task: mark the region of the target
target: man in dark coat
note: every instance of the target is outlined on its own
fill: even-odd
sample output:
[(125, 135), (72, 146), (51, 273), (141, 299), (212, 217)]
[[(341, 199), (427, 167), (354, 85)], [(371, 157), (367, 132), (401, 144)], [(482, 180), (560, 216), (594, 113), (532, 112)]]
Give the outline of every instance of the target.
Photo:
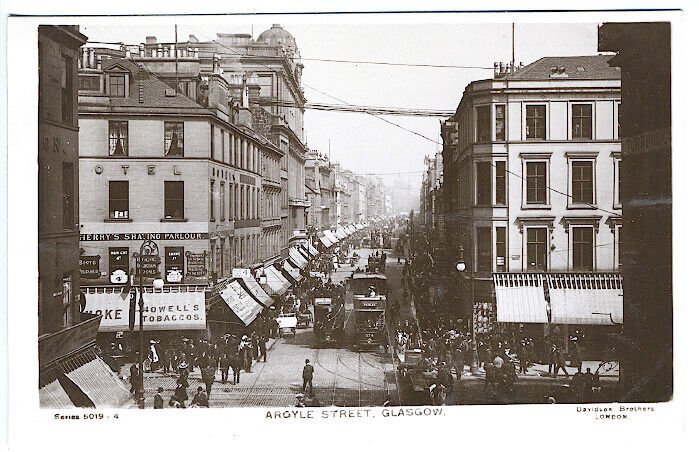
[(312, 365), (310, 364), (310, 360), (306, 358), (304, 367), (302, 373), (303, 382), (302, 389), (305, 394), (307, 386), (309, 389), (309, 393), (313, 393), (313, 386), (312, 382), (314, 369)]
[(233, 353), (230, 357), (230, 365), (233, 370), (233, 384), (240, 384), (240, 375), (242, 364), (242, 360), (239, 353)]
[(201, 371), (202, 379), (205, 385), (207, 397), (210, 397), (211, 390), (213, 383), (215, 379), (215, 370), (211, 364), (210, 358)]
[(162, 393), (164, 392), (164, 388), (163, 387), (159, 387), (155, 396), (154, 397), (154, 404), (153, 408), (156, 409), (163, 409), (164, 405), (164, 401), (162, 397)]
[(266, 362), (267, 354), (267, 347), (266, 343), (267, 339), (265, 336), (262, 336), (259, 341), (259, 345), (260, 355), (264, 362)]
[(227, 383), (229, 368), (231, 364), (228, 352), (227, 351), (223, 351), (220, 356), (221, 379), (221, 383)]

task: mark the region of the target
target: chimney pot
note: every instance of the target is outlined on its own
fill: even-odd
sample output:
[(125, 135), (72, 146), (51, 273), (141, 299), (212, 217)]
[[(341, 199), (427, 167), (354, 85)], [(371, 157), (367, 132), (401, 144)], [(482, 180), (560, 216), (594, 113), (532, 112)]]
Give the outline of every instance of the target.
[(156, 44), (157, 42), (157, 38), (154, 36), (147, 36), (146, 39), (146, 44)]

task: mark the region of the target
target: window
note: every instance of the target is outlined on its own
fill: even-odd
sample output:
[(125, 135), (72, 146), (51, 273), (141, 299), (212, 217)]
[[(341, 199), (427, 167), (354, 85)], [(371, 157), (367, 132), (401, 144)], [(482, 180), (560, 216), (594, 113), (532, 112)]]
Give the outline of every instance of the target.
[(592, 139), (592, 104), (572, 104), (572, 135), (573, 139)]
[(214, 198), (215, 180), (211, 179), (210, 182), (210, 190), (209, 197), (210, 203), (209, 207), (210, 213), (210, 221), (213, 222), (215, 221), (215, 203)]
[(63, 228), (67, 230), (73, 230), (75, 227), (75, 212), (74, 205), (75, 201), (74, 196), (74, 173), (73, 164), (69, 162), (63, 162), (62, 167), (63, 203)]
[(109, 156), (128, 156), (128, 121), (109, 121)]
[(527, 228), (527, 271), (547, 271), (547, 238), (548, 228)]
[(164, 181), (164, 188), (165, 197), (164, 202), (164, 215), (165, 219), (184, 219), (184, 181)]
[(507, 203), (506, 188), (506, 170), (505, 168), (506, 162), (502, 161), (495, 162), (495, 172), (495, 194), (496, 198), (495, 203), (498, 205), (504, 205)]
[(111, 74), (108, 76), (109, 82), (109, 95), (112, 97), (125, 97), (126, 93), (125, 85), (126, 77), (125, 75), (119, 75)]
[(501, 272), (507, 272), (507, 248), (506, 227), (496, 227), (496, 271)]
[(574, 161), (571, 165), (572, 174), (571, 178), (572, 184), (572, 202), (579, 204), (592, 204), (594, 200), (593, 165), (593, 161)]
[(98, 76), (84, 75), (80, 75), (78, 79), (79, 81), (79, 90), (100, 91), (100, 77)]
[(129, 247), (109, 247), (109, 264), (110, 282), (114, 284), (124, 284), (128, 281), (129, 275)]
[(164, 122), (164, 148), (166, 157), (182, 157), (184, 148), (183, 144), (184, 140), (184, 122)]
[(129, 181), (109, 181), (109, 219), (129, 219)]
[(526, 139), (546, 139), (546, 105), (526, 105)]
[(477, 130), (476, 132), (477, 142), (486, 142), (491, 141), (491, 118), (490, 105), (486, 106), (476, 107), (477, 125)]
[(234, 147), (233, 134), (229, 132), (228, 138), (229, 136), (228, 145), (228, 163), (231, 165), (235, 164), (234, 163)]
[(623, 185), (622, 159), (615, 159), (616, 167), (615, 166), (616, 174), (616, 187), (615, 208), (620, 207), (622, 203), (622, 198), (623, 190), (622, 192)]
[(222, 180), (220, 183), (219, 198), (220, 220), (221, 222), (225, 221), (225, 184)]
[(573, 227), (573, 250), (572, 254), (573, 264), (573, 270), (578, 271), (593, 271), (593, 228), (589, 227)]
[(221, 151), (221, 161), (225, 161), (225, 133), (223, 129), (220, 129), (220, 141), (221, 147), (220, 145)]
[(546, 188), (547, 180), (547, 175), (546, 162), (526, 162), (526, 183), (527, 187), (526, 194), (526, 204), (547, 204), (547, 192)]
[(492, 272), (492, 235), (490, 227), (477, 227), (477, 264), (476, 268), (478, 272)]
[(490, 162), (476, 162), (477, 181), (476, 204), (480, 206), (488, 205), (488, 206), (492, 204), (492, 170)]
[(234, 220), (235, 208), (234, 183), (229, 183), (229, 205), (228, 209), (229, 215), (229, 221), (230, 221)]
[(259, 96), (262, 97), (272, 97), (272, 75), (258, 75), (258, 83), (260, 87), (260, 91)]
[(181, 283), (184, 276), (184, 247), (165, 247), (165, 272), (167, 283)]
[(236, 220), (240, 219), (240, 210), (241, 212), (240, 204), (241, 196), (240, 191), (239, 184), (235, 183), (235, 218)]
[(72, 275), (69, 273), (64, 273), (62, 280), (62, 293), (63, 315), (63, 326), (68, 325), (70, 312), (69, 306), (73, 303), (73, 292)]
[(73, 69), (74, 60), (69, 56), (63, 56), (63, 67), (61, 79), (61, 92), (62, 114), (62, 118), (63, 122), (73, 124), (73, 111), (75, 98), (73, 90), (73, 85), (74, 67)]
[(496, 117), (495, 124), (495, 137), (496, 141), (505, 141), (506, 120), (505, 117), (505, 105), (496, 105), (495, 108)]
[(214, 137), (215, 133), (215, 129), (214, 125), (210, 125), (210, 156), (211, 160), (215, 160), (215, 141)]
[(617, 271), (621, 267), (622, 261), (620, 257), (621, 253), (622, 245), (622, 226), (617, 224), (616, 229), (616, 245), (615, 262)]

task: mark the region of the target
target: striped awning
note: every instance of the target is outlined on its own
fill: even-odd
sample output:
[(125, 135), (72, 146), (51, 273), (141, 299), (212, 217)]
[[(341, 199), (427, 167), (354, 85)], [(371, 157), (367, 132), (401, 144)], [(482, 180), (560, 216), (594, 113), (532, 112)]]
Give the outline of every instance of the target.
[(280, 295), (284, 294), (291, 285), (291, 284), (275, 267), (271, 266), (264, 269), (267, 280), (267, 285), (271, 288), (274, 295)]
[(341, 240), (347, 237), (347, 235), (343, 229), (341, 228), (337, 228), (334, 232), (335, 235)]
[(316, 256), (320, 253), (319, 252), (308, 240), (304, 245), (309, 252), (311, 256), (315, 257)]
[(549, 295), (551, 306), (551, 322), (556, 324), (583, 325), (611, 325), (623, 323), (623, 284), (621, 275), (615, 274), (548, 274), (546, 277), (549, 289)]
[(271, 298), (262, 288), (257, 281), (252, 277), (248, 277), (246, 276), (240, 279), (244, 283), (248, 290), (253, 296), (256, 299), (266, 307), (271, 306), (274, 302)]
[(319, 238), (322, 244), (327, 248), (331, 248), (333, 244), (331, 240), (325, 235), (323, 234), (319, 236)]
[(497, 318), (497, 322), (516, 323), (548, 323), (547, 304), (544, 294), (543, 281), (540, 274), (521, 274), (507, 273), (505, 274), (494, 274), (493, 278), (495, 289)]
[(297, 281), (297, 282), (302, 280), (302, 276), (300, 274), (299, 270), (295, 268), (290, 264), (288, 260), (285, 260), (283, 266), (284, 270), (295, 280)]
[(61, 385), (58, 380), (55, 380), (39, 389), (40, 407), (45, 408), (63, 409), (70, 408), (74, 408), (75, 406), (66, 392)]
[(354, 234), (353, 233), (357, 232), (357, 230), (355, 226), (354, 225), (350, 225), (347, 227), (350, 232), (350, 233)]
[(308, 264), (308, 260), (300, 253), (296, 247), (290, 246), (289, 249), (289, 256), (301, 269), (305, 268)]
[(313, 257), (305, 244), (301, 243), (300, 245), (296, 247), (297, 251), (299, 252), (301, 256), (309, 262), (311, 261)]
[(337, 236), (333, 234), (330, 230), (324, 230), (323, 232), (327, 238), (331, 241), (332, 244), (335, 244), (339, 242), (339, 240)]
[(128, 389), (124, 386), (122, 381), (115, 375), (105, 362), (96, 357), (96, 358), (88, 362), (74, 370), (65, 374), (93, 401), (95, 408), (113, 408), (126, 407), (132, 404), (132, 396)]
[(253, 298), (237, 281), (233, 281), (226, 286), (220, 293), (221, 297), (237, 317), (247, 326), (253, 322), (259, 313), (263, 310), (263, 306), (256, 302)]

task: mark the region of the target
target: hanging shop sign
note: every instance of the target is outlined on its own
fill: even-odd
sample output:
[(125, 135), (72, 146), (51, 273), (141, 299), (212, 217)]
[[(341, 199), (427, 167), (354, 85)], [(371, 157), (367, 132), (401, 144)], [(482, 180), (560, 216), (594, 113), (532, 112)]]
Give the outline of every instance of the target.
[(97, 255), (82, 255), (79, 259), (80, 278), (89, 279), (96, 279), (100, 278), (99, 264), (101, 256)]

